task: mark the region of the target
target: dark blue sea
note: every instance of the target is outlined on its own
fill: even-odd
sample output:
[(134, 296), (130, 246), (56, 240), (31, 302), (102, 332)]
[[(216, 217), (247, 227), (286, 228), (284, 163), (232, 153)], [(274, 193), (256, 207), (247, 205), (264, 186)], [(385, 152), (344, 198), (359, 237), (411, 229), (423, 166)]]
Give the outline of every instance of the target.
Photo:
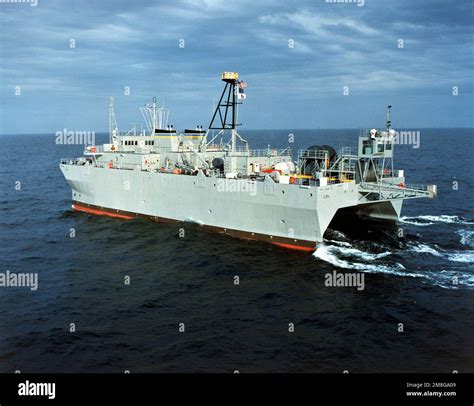
[[(474, 212), (473, 129), (421, 129), (421, 146), (400, 145), (395, 148), (395, 168), (404, 169), (408, 184), (438, 184), (438, 198), (405, 201), (399, 224), (353, 218), (330, 226), (325, 241), (313, 255), (290, 252), (264, 243), (244, 241), (204, 231), (199, 226), (186, 224), (163, 225), (141, 220), (126, 221), (71, 212), (71, 193), (59, 169), (60, 158), (82, 155), (82, 145), (56, 145), (54, 134), (0, 136), (0, 272), (38, 273), (39, 287), (35, 292), (25, 287), (0, 287), (0, 372), (187, 372), (357, 372), (474, 372)], [(359, 130), (240, 131), (253, 148), (288, 146), (288, 133), (294, 133), (293, 151), (316, 144), (356, 147)], [(334, 271), (365, 273), (365, 289), (325, 286), (325, 273)], [(179, 237), (179, 228), (185, 228), (185, 238)], [(99, 135), (97, 143), (106, 141), (106, 135)], [(240, 277), (240, 285), (234, 285), (234, 276)], [(184, 323), (185, 331), (179, 332), (179, 323)], [(289, 323), (294, 323), (294, 332), (289, 332)], [(130, 285), (123, 283), (129, 275)]]

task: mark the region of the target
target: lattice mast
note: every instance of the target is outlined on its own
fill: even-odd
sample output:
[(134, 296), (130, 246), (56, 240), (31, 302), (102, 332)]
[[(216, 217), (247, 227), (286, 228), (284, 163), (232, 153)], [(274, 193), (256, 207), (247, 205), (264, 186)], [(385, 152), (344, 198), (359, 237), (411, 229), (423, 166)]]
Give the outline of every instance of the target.
[(223, 131), (227, 130), (231, 130), (232, 138), (232, 151), (235, 152), (236, 146), (236, 140), (239, 136), (236, 130), (237, 126), (242, 125), (237, 122), (238, 109), (237, 108), (238, 104), (242, 104), (241, 100), (245, 100), (246, 96), (244, 90), (247, 86), (246, 82), (239, 81), (239, 74), (236, 72), (223, 72), (221, 76), (221, 80), (226, 83), (209, 125), (209, 130), (219, 130)]

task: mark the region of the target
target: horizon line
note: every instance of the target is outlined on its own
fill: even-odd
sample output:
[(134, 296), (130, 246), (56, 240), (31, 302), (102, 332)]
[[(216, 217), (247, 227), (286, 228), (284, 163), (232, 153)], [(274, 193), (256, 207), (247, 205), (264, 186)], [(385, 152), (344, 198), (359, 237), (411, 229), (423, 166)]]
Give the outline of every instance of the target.
[[(270, 129), (262, 128), (249, 128), (242, 131), (301, 131), (316, 130), (320, 131), (329, 130), (357, 130), (368, 129), (369, 127), (355, 127), (327, 128), (318, 127), (316, 128), (274, 128)], [(398, 129), (403, 130), (411, 129), (428, 130), (434, 129), (457, 130), (474, 130), (474, 127), (415, 127), (398, 127)], [(22, 133), (0, 133), (0, 136), (6, 136), (29, 135), (47, 135), (54, 134), (58, 131), (62, 131), (63, 130), (58, 130), (53, 132)], [(108, 135), (109, 131), (107, 130), (102, 131), (86, 130), (69, 130), (72, 131), (78, 131), (93, 132), (97, 134), (103, 134)], [(371, 127), (369, 128), (377, 128), (375, 127)]]

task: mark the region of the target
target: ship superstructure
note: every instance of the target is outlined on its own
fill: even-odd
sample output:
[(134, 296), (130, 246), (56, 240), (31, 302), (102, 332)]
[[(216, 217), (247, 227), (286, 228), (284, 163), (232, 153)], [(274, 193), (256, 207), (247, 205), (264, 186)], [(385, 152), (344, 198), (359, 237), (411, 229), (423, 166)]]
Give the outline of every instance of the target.
[(388, 220), (399, 219), (403, 199), (436, 196), (436, 185), (416, 186), (406, 184), (403, 170), (395, 170), (393, 166), (394, 131), (391, 127), (389, 105), (385, 129), (361, 130), (357, 149), (346, 148), (336, 151), (329, 145), (314, 146), (298, 151), (295, 158), (290, 148), (250, 150), (248, 143), (237, 131), (238, 107), (245, 98), (246, 83), (240, 80), (237, 72), (224, 72), (221, 78), (225, 86), (208, 127), (205, 131), (201, 126), (179, 132), (168, 123), (169, 111), (163, 107), (157, 107), (157, 99), (141, 108), (146, 128), (139, 130), (135, 126), (127, 132), (120, 132), (117, 126), (112, 98), (109, 107), (109, 143), (99, 146), (87, 146), (83, 157), (61, 160), (60, 167), (72, 190), (72, 206), (74, 210), (126, 219), (146, 217), (156, 221), (194, 222), (206, 228), (236, 237), (269, 242), (282, 247), (306, 251), (314, 251), (331, 221), (339, 210), (353, 209), (355, 213)]

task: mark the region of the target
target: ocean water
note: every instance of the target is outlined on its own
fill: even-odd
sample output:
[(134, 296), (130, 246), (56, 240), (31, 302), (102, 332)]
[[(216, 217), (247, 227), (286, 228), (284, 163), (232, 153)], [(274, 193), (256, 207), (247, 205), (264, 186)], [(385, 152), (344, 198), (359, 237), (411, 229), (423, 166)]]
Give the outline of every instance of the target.
[[(0, 136), (0, 272), (38, 273), (39, 289), (0, 287), (0, 372), (166, 372), (343, 372), (474, 372), (474, 210), (473, 131), (464, 129), (421, 129), (421, 146), (401, 145), (395, 148), (395, 168), (404, 169), (408, 183), (437, 183), (439, 192), (438, 198), (405, 201), (400, 224), (353, 218), (334, 221), (314, 255), (291, 252), (259, 242), (243, 241), (204, 231), (199, 226), (186, 224), (161, 225), (142, 220), (125, 221), (72, 212), (70, 191), (59, 169), (59, 158), (82, 155), (82, 145), (56, 145), (54, 134)], [(311, 145), (356, 146), (358, 130), (240, 131), (253, 148), (288, 146), (288, 133), (294, 133), (293, 151)], [(365, 289), (325, 287), (325, 274), (335, 271), (364, 273)], [(185, 228), (185, 238), (179, 238), (179, 228)], [(234, 285), (234, 276), (240, 277), (240, 285)], [(106, 140), (106, 135), (99, 135), (98, 143)], [(185, 331), (179, 332), (179, 323), (184, 323)], [(70, 323), (75, 323), (75, 332), (70, 332)], [(294, 323), (294, 332), (289, 332), (289, 323)], [(131, 285), (123, 283), (128, 275)], [(401, 227), (404, 237), (397, 236)]]

